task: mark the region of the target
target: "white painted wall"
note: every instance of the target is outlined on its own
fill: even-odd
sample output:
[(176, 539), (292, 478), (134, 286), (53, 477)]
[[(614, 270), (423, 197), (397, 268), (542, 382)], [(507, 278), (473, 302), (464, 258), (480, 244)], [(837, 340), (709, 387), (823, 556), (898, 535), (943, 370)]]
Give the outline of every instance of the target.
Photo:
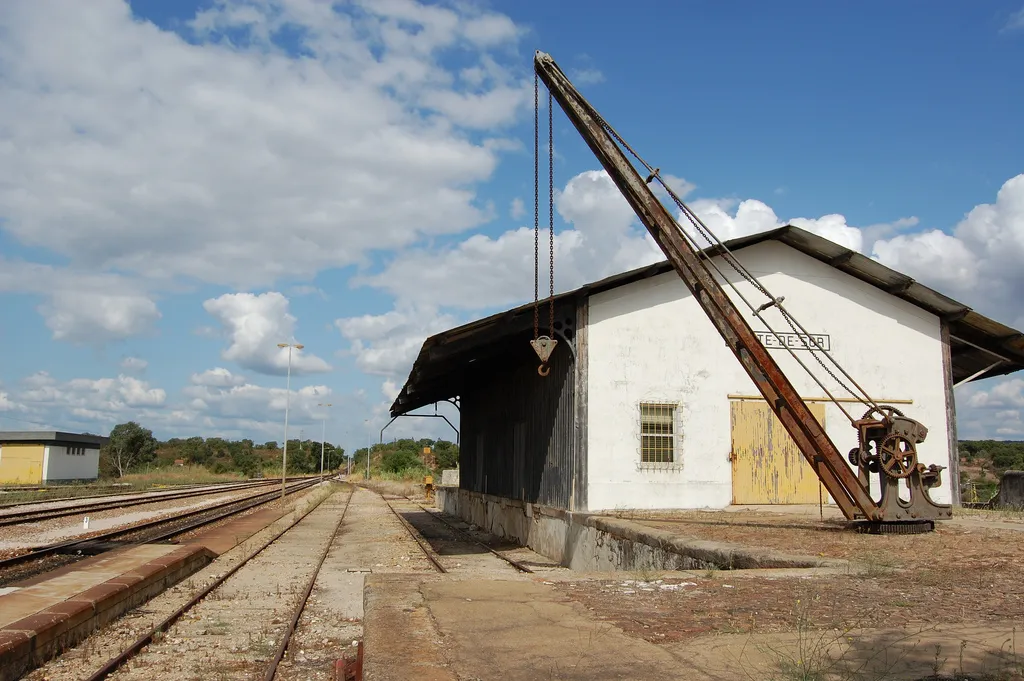
[(67, 447), (56, 445), (47, 445), (45, 449), (43, 469), (43, 481), (82, 480), (89, 480), (98, 478), (98, 469), (99, 449), (91, 448), (86, 448), (83, 455), (68, 455)]
[[(588, 506), (591, 511), (624, 508), (722, 508), (732, 501), (730, 449), (730, 394), (758, 395), (756, 388), (678, 276), (672, 272), (589, 297), (588, 468)], [(770, 241), (743, 249), (736, 255), (775, 296), (784, 296), (787, 309), (812, 333), (829, 333), (833, 355), (875, 400), (912, 399), (912, 404), (898, 406), (930, 429), (927, 441), (919, 446), (919, 462), (949, 466), (939, 318), (778, 242)], [(681, 406), (681, 465), (661, 471), (640, 468), (639, 403), (647, 401), (678, 402)], [(856, 445), (856, 432), (836, 405), (826, 405), (826, 430), (843, 455)], [(784, 349), (770, 351), (804, 398), (824, 397), (823, 392)], [(930, 492), (938, 503), (950, 503), (948, 469), (943, 472), (943, 486)], [(757, 306), (767, 300), (744, 281), (736, 287)], [(790, 329), (774, 310), (767, 317), (778, 332)], [(858, 419), (866, 409), (860, 404), (848, 404), (851, 414)], [(808, 351), (797, 351), (803, 361), (818, 367)], [(818, 372), (831, 391), (837, 386), (825, 373)], [(742, 305), (755, 330), (764, 330)], [(731, 272), (719, 259), (715, 259), (723, 272)]]

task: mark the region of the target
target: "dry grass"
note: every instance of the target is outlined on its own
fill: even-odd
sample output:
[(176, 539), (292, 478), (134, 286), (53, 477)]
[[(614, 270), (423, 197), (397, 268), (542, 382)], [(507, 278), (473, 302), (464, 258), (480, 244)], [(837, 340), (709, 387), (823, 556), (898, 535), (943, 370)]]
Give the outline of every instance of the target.
[(422, 482), (407, 480), (393, 480), (377, 478), (372, 478), (368, 481), (358, 480), (354, 480), (355, 476), (350, 476), (349, 481), (354, 482), (358, 482), (358, 484), (381, 494), (396, 496), (409, 497), (415, 499), (424, 497), (424, 487)]
[(171, 467), (153, 470), (145, 473), (133, 473), (124, 476), (117, 481), (129, 484), (136, 488), (179, 485), (242, 481), (248, 478), (239, 472), (213, 473), (201, 466), (171, 466)]
[(0, 504), (50, 501), (105, 494), (128, 493), (173, 486), (244, 481), (248, 478), (237, 472), (215, 474), (200, 466), (173, 466), (142, 473), (135, 473), (111, 480), (107, 479), (81, 483), (53, 484), (39, 490), (9, 488), (0, 494)]

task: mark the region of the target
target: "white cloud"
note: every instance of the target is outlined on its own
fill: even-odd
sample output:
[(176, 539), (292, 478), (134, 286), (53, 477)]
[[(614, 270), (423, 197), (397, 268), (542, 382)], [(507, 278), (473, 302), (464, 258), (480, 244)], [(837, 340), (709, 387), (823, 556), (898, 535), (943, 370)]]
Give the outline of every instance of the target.
[(25, 411), (25, 406), (12, 400), (8, 392), (0, 391), (0, 411), (5, 412)]
[(122, 295), (109, 295), (93, 294), (71, 291), (62, 291), (55, 294), (48, 303), (41, 306), (40, 311), (44, 316), (55, 340), (66, 340), (74, 342), (118, 339), (137, 335), (148, 329), (161, 315), (153, 301), (144, 296), (128, 294)]
[[(498, 58), (515, 65), (518, 30), (506, 16), (458, 5), (458, 10), (405, 1), (369, 1), (346, 5), (286, 0), (219, 0), (195, 18), (188, 40), (133, 16), (126, 0), (23, 0), (0, 3), (1, 124), (7, 144), (0, 172), (0, 215), (5, 232), (26, 245), (49, 248), (79, 269), (112, 268), (160, 283), (180, 277), (241, 287), (264, 286), (301, 269), (304, 273), (361, 262), (367, 249), (396, 249), (425, 236), (459, 232), (490, 219), (490, 208), (478, 205), (474, 186), (490, 178), (501, 150), (511, 146), (487, 134), (468, 137), (461, 128), (489, 128), (513, 122), (525, 104), (527, 88)], [(104, 311), (82, 321), (86, 329), (115, 335), (139, 332), (131, 316), (154, 319), (154, 308), (128, 295), (95, 303)], [(70, 300), (60, 299), (48, 307), (56, 334), (74, 335)], [(447, 67), (449, 60), (479, 68), (474, 84), (458, 79)], [(304, 55), (290, 56), (280, 45), (296, 39)]]
[[(787, 221), (780, 220), (771, 207), (761, 201), (754, 199), (740, 201), (705, 199), (692, 202), (689, 206), (715, 235), (723, 241), (771, 230), (790, 224), (821, 236), (850, 249), (860, 251), (864, 248), (861, 230), (847, 224), (845, 217), (837, 214), (826, 215), (819, 218), (793, 218)], [(690, 222), (679, 216), (679, 222), (697, 241), (702, 247), (707, 245), (707, 241), (697, 235)]]
[[(403, 380), (414, 360), (425, 338), (455, 325), (457, 320), (449, 314), (440, 314), (435, 307), (402, 304), (397, 308), (382, 315), (366, 315), (336, 320), (335, 324), (343, 336), (350, 344), (350, 353), (355, 357), (356, 365), (364, 373)], [(392, 390), (385, 386), (384, 393)]]
[(0, 258), (0, 290), (43, 295), (45, 300), (37, 309), (42, 315), (55, 340), (63, 340), (75, 343), (89, 343), (116, 340), (148, 332), (161, 315), (155, 303), (139, 282), (116, 274), (94, 272), (75, 268), (62, 268)]
[(121, 369), (129, 373), (141, 373), (145, 371), (148, 366), (148, 362), (142, 358), (131, 356), (123, 358), (120, 363)]
[(328, 295), (324, 290), (318, 287), (310, 285), (298, 285), (289, 288), (289, 294), (293, 296), (298, 296), (315, 295), (323, 300), (328, 300)]
[[(967, 403), (970, 407), (977, 408), (1020, 408), (1024, 407), (1024, 379), (1018, 378), (1009, 378), (997, 383), (989, 389), (977, 389), (969, 397)], [(1006, 416), (1008, 412), (1000, 412), (1001, 416)]]
[(514, 219), (521, 219), (526, 213), (525, 206), (523, 200), (519, 198), (514, 198), (511, 203), (509, 215)]
[(225, 368), (218, 367), (199, 373), (195, 373), (189, 378), (192, 384), (201, 386), (218, 387), (227, 387), (241, 385), (246, 382), (244, 377), (235, 375)]
[[(289, 438), (297, 438), (301, 428), (313, 425), (323, 417), (323, 411), (316, 406), (328, 399), (340, 408), (339, 398), (332, 397), (332, 390), (326, 385), (315, 385), (292, 389), (290, 399), (285, 388), (270, 388), (253, 384), (222, 369), (216, 369), (193, 376), (193, 383), (182, 390), (183, 396), (190, 400), (188, 408), (181, 411), (182, 415), (190, 415), (193, 420), (205, 420), (214, 427), (245, 428), (253, 429), (279, 440), (283, 439), (283, 419), (287, 400), (290, 421), (295, 429), (289, 429)], [(216, 375), (211, 382), (211, 374)], [(201, 382), (196, 382), (197, 376)]]
[(204, 302), (203, 307), (221, 323), (230, 341), (229, 347), (221, 353), (223, 359), (236, 362), (243, 367), (265, 374), (285, 374), (289, 365), (289, 351), (291, 355), (290, 365), (293, 374), (326, 372), (332, 369), (323, 359), (305, 349), (278, 348), (278, 343), (294, 343), (295, 317), (289, 313), (289, 300), (279, 292), (269, 292), (261, 294), (244, 293), (226, 294)]
[[(24, 422), (34, 428), (54, 428), (106, 434), (117, 423), (134, 420), (151, 429), (160, 437), (216, 436), (237, 438), (251, 437), (281, 440), (283, 436), (283, 419), (287, 394), (284, 387), (267, 387), (253, 384), (223, 368), (219, 367), (192, 375), (189, 383), (178, 396), (169, 399), (165, 391), (137, 379), (122, 375), (114, 378), (58, 380), (46, 372), (38, 372), (22, 379), (17, 387), (0, 393), (0, 412), (13, 421)], [(320, 433), (319, 424), (324, 415), (315, 405), (329, 400), (342, 411), (352, 406), (351, 397), (333, 395), (331, 388), (323, 385), (292, 387), (290, 399), (290, 421), (295, 427), (289, 430), (289, 437), (297, 437), (304, 429), (307, 436)]]
[(570, 79), (575, 83), (581, 85), (589, 85), (602, 83), (605, 79), (604, 75), (600, 70), (593, 68), (584, 68), (582, 69), (570, 69)]
[[(16, 398), (26, 407), (25, 411), (38, 415), (40, 419), (61, 424), (89, 423), (103, 425), (108, 429), (118, 422), (132, 418), (137, 414), (161, 409), (165, 404), (167, 396), (162, 388), (151, 387), (147, 382), (122, 374), (115, 378), (86, 379), (78, 378), (61, 382), (46, 372), (38, 372), (22, 380), (22, 388)], [(70, 425), (59, 425), (64, 429)]]
[(937, 230), (932, 230), (910, 235), (901, 235), (889, 240), (878, 240), (873, 247), (873, 257), (891, 268), (930, 283), (940, 290), (961, 292), (973, 288), (977, 281), (977, 258), (961, 240)]
[[(355, 280), (387, 290), (401, 300), (424, 306), (438, 305), (477, 310), (497, 306), (505, 306), (532, 299), (534, 271), (534, 234), (532, 228), (524, 227), (506, 232), (494, 238), (479, 234), (471, 236), (454, 247), (440, 253), (417, 250), (403, 252), (379, 274)], [(556, 207), (562, 218), (577, 228), (555, 233), (556, 290), (564, 290), (612, 273), (652, 262), (661, 255), (653, 243), (635, 224), (634, 214), (604, 172), (589, 171), (572, 178), (556, 197)], [(542, 260), (540, 288), (542, 297), (548, 290), (548, 233), (542, 228), (540, 250)], [(427, 269), (414, 265), (428, 259), (435, 265)]]
[[(402, 301), (474, 310), (510, 305), (533, 299), (533, 230), (525, 227), (506, 232), (494, 238), (478, 234), (440, 252), (417, 249), (403, 252), (379, 274), (355, 279), (356, 283), (368, 284), (388, 291)], [(555, 198), (559, 215), (574, 227), (555, 234), (556, 289), (560, 292), (610, 275), (661, 260), (665, 257), (636, 219), (635, 214), (604, 171), (586, 171), (570, 179)], [(841, 214), (781, 221), (770, 207), (758, 200), (733, 201), (704, 199), (691, 202), (690, 206), (722, 240), (759, 233), (791, 223), (858, 251), (863, 249), (861, 230), (848, 224)], [(541, 230), (541, 293), (547, 292), (547, 264), (548, 234)], [(695, 186), (682, 178), (664, 174), (666, 181), (682, 197), (691, 192)], [(435, 264), (427, 270), (416, 265), (428, 260)]]
[(1011, 325), (1024, 325), (1024, 314), (1020, 302), (1024, 297), (1024, 270), (1019, 266), (1024, 260), (1024, 173), (1006, 181), (998, 191), (995, 203), (975, 206), (954, 228), (952, 234), (934, 230), (898, 236), (874, 243), (873, 254), (879, 261), (927, 284), (932, 284), (941, 291)]
[(1022, 8), (1013, 13), (1008, 17), (1006, 22), (1000, 32), (1012, 31), (1024, 29), (1024, 6)]

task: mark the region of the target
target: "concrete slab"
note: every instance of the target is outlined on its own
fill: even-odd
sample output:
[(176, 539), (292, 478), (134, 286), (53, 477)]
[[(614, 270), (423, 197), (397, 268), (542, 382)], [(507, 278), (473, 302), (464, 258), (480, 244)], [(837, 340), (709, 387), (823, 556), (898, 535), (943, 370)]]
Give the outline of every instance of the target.
[(259, 510), (209, 529), (203, 530), (187, 543), (201, 545), (219, 556), (238, 545), (275, 522), (291, 511), (289, 507)]
[(695, 679), (743, 680), (769, 678), (820, 678), (916, 680), (934, 674), (990, 675), (994, 678), (1011, 678), (1024, 671), (1024, 663), (1014, 652), (1024, 641), (1014, 622), (945, 625), (928, 624), (899, 629), (802, 631), (764, 634), (720, 634), (696, 637), (678, 643), (658, 644), (630, 635), (540, 581), (454, 580), (444, 576), (414, 579), (399, 575), (373, 576), (367, 578), (366, 599), (364, 678), (370, 681), (389, 681), (408, 678), (493, 680), (520, 679), (555, 679), (566, 681), (601, 679), (648, 679), (688, 681)]
[[(441, 641), (419, 590), (420, 581), (407, 575), (395, 574), (368, 575), (364, 597), (364, 656), (363, 681), (406, 681), (413, 678), (422, 681), (456, 681), (461, 678), (455, 675), (445, 656)], [(367, 664), (367, 658), (373, 655), (373, 664)]]

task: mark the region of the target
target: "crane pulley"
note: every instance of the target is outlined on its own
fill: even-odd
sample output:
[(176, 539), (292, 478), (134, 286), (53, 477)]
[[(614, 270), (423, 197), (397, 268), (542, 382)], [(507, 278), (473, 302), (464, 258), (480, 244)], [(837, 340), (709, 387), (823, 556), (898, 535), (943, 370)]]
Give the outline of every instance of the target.
[[(774, 297), (738, 260), (660, 176), (660, 170), (644, 161), (578, 92), (550, 55), (538, 51), (535, 56), (535, 158), (539, 159), (537, 78), (543, 81), (549, 92), (549, 139), (551, 135), (552, 98), (557, 101), (729, 347), (847, 519), (864, 519), (869, 531), (918, 532), (933, 528), (934, 520), (952, 517), (951, 506), (933, 503), (927, 491), (941, 484), (941, 466), (926, 467), (917, 461), (916, 448), (927, 437), (927, 428), (888, 405), (879, 405), (825, 349), (811, 341), (810, 353), (818, 364), (841, 387), (869, 408), (861, 418), (854, 418), (825, 385), (786, 343), (782, 344), (852, 422), (858, 433), (858, 447), (849, 452), (848, 461), (856, 467), (856, 475), (711, 271), (715, 270), (758, 320), (775, 334), (764, 315), (776, 310), (795, 333), (813, 338), (784, 306), (784, 297)], [(715, 246), (723, 261), (769, 301), (757, 307), (751, 303), (676, 221), (648, 186), (656, 181), (666, 191), (694, 232)], [(877, 502), (871, 495), (870, 475), (879, 475), (880, 496)], [(646, 180), (631, 163), (625, 152), (629, 153), (645, 168)], [(534, 348), (538, 349), (537, 292), (535, 285), (535, 319)], [(535, 164), (535, 187), (539, 192), (538, 160)], [(900, 498), (903, 483), (910, 499)], [(539, 232), (539, 218), (535, 218), (535, 241)], [(553, 259), (553, 211), (550, 226)], [(552, 258), (552, 312), (553, 316), (553, 262)], [(554, 190), (549, 183), (549, 198)]]
[(548, 92), (548, 205), (549, 227), (549, 304), (548, 335), (541, 336), (539, 332), (539, 259), (540, 208), (539, 204), (540, 188), (539, 167), (540, 151), (539, 144), (540, 136), (539, 113), (539, 85), (538, 76), (535, 72), (534, 88), (534, 246), (535, 284), (533, 338), (531, 344), (541, 363), (537, 372), (542, 376), (548, 376), (550, 369), (546, 366), (557, 344), (554, 336), (554, 184), (553, 171), (554, 161), (553, 138), (553, 118), (552, 95)]

